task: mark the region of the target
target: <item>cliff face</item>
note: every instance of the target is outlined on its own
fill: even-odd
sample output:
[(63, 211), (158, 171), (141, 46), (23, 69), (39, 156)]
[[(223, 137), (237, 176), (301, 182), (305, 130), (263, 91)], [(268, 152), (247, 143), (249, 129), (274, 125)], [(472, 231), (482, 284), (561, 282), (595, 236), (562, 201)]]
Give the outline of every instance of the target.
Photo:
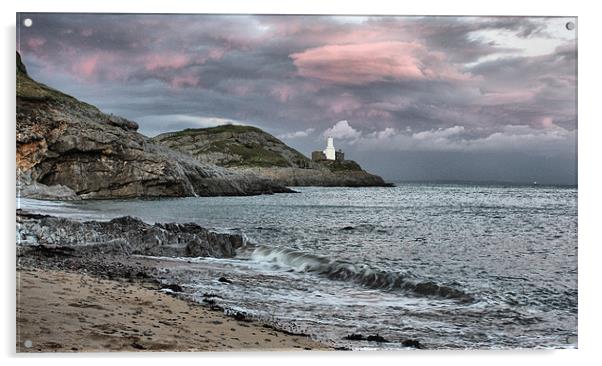
[(144, 136), (136, 132), (138, 126), (135, 122), (103, 113), (95, 107), (37, 82), (30, 78), (17, 53), (17, 91), (16, 156), (17, 180), (21, 196), (49, 199), (99, 199), (137, 197), (243, 195), (248, 195), (291, 191), (283, 186), (251, 174), (242, 174), (230, 171), (210, 163), (202, 163), (189, 156), (154, 143)]
[(353, 161), (337, 162), (333, 161), (317, 162), (311, 160), (299, 152), (291, 148), (275, 137), (257, 128), (249, 126), (224, 125), (218, 127), (202, 129), (190, 129), (162, 134), (155, 137), (151, 140), (190, 155), (200, 162), (217, 164), (232, 171), (255, 174), (287, 186), (387, 186), (382, 178), (365, 172), (358, 164)]

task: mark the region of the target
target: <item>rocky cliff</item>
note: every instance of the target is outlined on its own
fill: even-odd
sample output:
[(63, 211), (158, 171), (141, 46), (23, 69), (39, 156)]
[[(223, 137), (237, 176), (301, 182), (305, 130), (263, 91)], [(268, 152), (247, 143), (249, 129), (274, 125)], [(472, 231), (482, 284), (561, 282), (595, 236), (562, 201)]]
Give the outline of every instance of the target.
[(231, 171), (255, 174), (287, 186), (388, 186), (381, 177), (367, 173), (355, 161), (332, 161), (316, 162), (311, 160), (296, 150), (291, 148), (275, 137), (253, 126), (224, 125), (216, 127), (201, 129), (188, 129), (176, 132), (165, 133), (154, 137), (153, 141), (170, 148), (192, 156), (199, 162), (214, 164), (224, 167)]
[(103, 113), (95, 107), (35, 81), (30, 78), (17, 52), (17, 84), (16, 159), (18, 192), (21, 196), (48, 199), (97, 199), (141, 197), (240, 195), (249, 195), (291, 191), (282, 185), (256, 175), (237, 173), (209, 163), (202, 163), (188, 155), (154, 143), (146, 137), (136, 132), (138, 125), (134, 122), (115, 116)]

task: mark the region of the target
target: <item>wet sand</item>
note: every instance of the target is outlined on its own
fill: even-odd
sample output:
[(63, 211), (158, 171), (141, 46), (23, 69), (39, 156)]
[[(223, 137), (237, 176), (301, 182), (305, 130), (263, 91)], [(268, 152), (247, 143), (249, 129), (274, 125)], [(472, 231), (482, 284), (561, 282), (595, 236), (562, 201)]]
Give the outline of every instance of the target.
[(269, 328), (257, 322), (239, 321), (201, 305), (159, 291), (152, 283), (132, 283), (124, 281), (105, 280), (83, 274), (54, 270), (25, 269), (17, 271), (17, 352), (106, 352), (157, 351), (212, 351), (323, 350), (328, 348), (304, 336), (292, 335)]

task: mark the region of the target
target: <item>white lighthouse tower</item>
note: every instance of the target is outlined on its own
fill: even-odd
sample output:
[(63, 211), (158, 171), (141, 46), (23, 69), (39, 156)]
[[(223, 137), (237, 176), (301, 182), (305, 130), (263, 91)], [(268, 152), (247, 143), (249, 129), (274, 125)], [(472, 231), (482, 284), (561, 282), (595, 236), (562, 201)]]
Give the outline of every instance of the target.
[(332, 137), (328, 137), (326, 149), (323, 151), (325, 155), (327, 160), (335, 160), (336, 157), (336, 153), (335, 148), (333, 143), (333, 139)]

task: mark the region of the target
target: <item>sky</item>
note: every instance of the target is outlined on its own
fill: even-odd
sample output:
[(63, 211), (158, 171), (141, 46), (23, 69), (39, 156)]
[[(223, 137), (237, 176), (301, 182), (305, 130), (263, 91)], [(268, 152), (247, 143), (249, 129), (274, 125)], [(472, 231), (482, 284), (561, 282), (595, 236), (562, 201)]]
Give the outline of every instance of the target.
[(313, 150), (324, 149), (328, 135), (334, 137), (335, 147), (343, 149), (347, 158), (358, 161), (364, 169), (382, 176), (389, 181), (446, 180), (521, 182), (576, 184), (577, 176), (577, 30), (566, 26), (573, 18), (328, 16), (172, 15), (22, 13), (19, 19), (31, 18), (31, 27), (19, 26), (16, 46), (33, 78), (99, 107), (104, 112), (117, 114), (140, 123), (140, 132), (148, 136), (170, 131), (231, 123), (258, 126), (309, 156)]

